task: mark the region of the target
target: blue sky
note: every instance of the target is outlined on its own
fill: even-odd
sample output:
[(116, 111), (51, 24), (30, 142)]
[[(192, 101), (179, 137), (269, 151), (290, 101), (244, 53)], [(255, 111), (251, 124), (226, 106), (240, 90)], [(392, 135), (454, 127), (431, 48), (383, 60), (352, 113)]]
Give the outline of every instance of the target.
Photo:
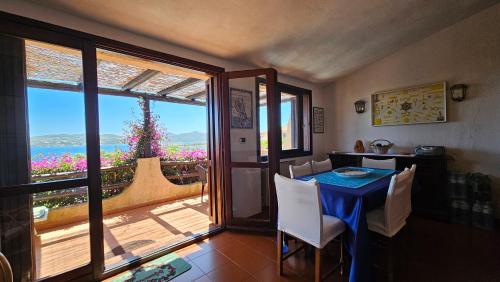
[[(283, 126), (287, 124), (291, 114), (291, 102), (289, 101), (281, 104), (281, 125)], [(267, 109), (268, 108), (260, 106), (259, 109), (260, 131), (264, 132), (267, 131)]]
[[(30, 135), (35, 136), (51, 134), (79, 134), (85, 132), (84, 106), (83, 94), (76, 92), (60, 91), (32, 88), (28, 88), (28, 100)], [(151, 102), (151, 108), (152, 112), (160, 115), (160, 122), (166, 127), (168, 131), (176, 134), (196, 131), (203, 132), (207, 132), (206, 125), (206, 111), (205, 107), (199, 106), (169, 103), (159, 102)], [(134, 113), (136, 118), (139, 117), (140, 109), (134, 98), (99, 95), (100, 133), (122, 134), (125, 122), (131, 120), (131, 114)]]
[[(31, 136), (54, 134), (80, 134), (85, 132), (84, 105), (83, 94), (78, 92), (61, 91), (33, 88), (28, 88), (28, 101), (30, 132)], [(179, 104), (151, 101), (151, 111), (160, 116), (160, 121), (167, 131), (177, 134), (195, 131), (206, 132), (206, 108), (201, 106)], [(130, 121), (132, 116), (139, 117), (140, 109), (135, 98), (99, 95), (100, 133), (122, 134), (125, 122)], [(285, 126), (290, 116), (290, 102), (281, 104), (281, 124)], [(260, 125), (261, 131), (267, 131), (267, 113), (266, 108), (261, 107), (259, 111), (261, 123)]]

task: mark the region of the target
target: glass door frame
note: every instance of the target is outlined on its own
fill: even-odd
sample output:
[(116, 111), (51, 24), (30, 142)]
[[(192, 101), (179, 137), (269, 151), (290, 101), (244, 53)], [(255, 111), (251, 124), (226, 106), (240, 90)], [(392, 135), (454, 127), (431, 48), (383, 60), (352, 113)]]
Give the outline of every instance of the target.
[(61, 279), (71, 279), (81, 277), (89, 277), (99, 268), (95, 262), (100, 257), (99, 246), (94, 238), (99, 234), (99, 230), (95, 223), (95, 219), (102, 212), (101, 207), (96, 200), (100, 195), (100, 171), (99, 148), (99, 139), (97, 117), (97, 84), (94, 78), (97, 74), (96, 66), (95, 51), (90, 41), (53, 31), (34, 25), (21, 22), (22, 18), (14, 17), (0, 13), (0, 33), (24, 39), (34, 40), (79, 50), (82, 56), (84, 107), (85, 112), (87, 167), (87, 177), (67, 180), (62, 180), (40, 183), (24, 183), (17, 185), (0, 187), (0, 197), (6, 197), (16, 195), (29, 195), (42, 192), (62, 190), (87, 186), (89, 212), (90, 254), (91, 260), (88, 264), (54, 276), (40, 279), (39, 281), (49, 281)]
[(209, 117), (209, 146), (210, 162), (209, 177), (213, 184), (210, 190), (212, 201), (212, 209), (215, 220), (222, 227), (212, 232), (218, 232), (224, 228), (224, 218), (222, 214), (222, 178), (223, 174), (222, 133), (221, 92), (219, 83), (219, 75), (224, 72), (224, 68), (152, 50), (78, 31), (0, 11), (0, 33), (11, 36), (45, 42), (79, 50), (82, 52), (83, 75), (83, 88), (85, 108), (86, 141), (87, 159), (88, 165), (86, 178), (61, 180), (45, 183), (23, 183), (0, 187), (0, 197), (5, 197), (87, 186), (88, 190), (90, 247), (91, 259), (89, 264), (48, 278), (43, 278), (37, 281), (56, 281), (77, 279), (100, 280), (145, 262), (156, 258), (206, 238), (208, 234), (203, 235), (161, 250), (150, 255), (132, 262), (124, 266), (109, 270), (105, 269), (104, 259), (102, 195), (100, 169), (100, 154), (98, 100), (97, 67), (96, 49), (101, 48), (143, 58), (204, 72), (213, 77), (209, 81), (207, 87), (207, 113)]
[[(227, 72), (221, 74), (221, 79), (223, 103), (222, 107), (223, 117), (223, 126), (224, 166), (224, 211), (226, 226), (230, 229), (239, 229), (257, 231), (271, 231), (275, 230), (277, 219), (277, 202), (274, 181), (274, 174), (279, 172), (279, 144), (281, 143), (280, 128), (277, 122), (280, 112), (279, 103), (276, 95), (277, 75), (277, 70), (270, 68), (260, 69), (246, 70)], [(245, 78), (250, 78), (254, 79), (260, 76), (265, 76), (268, 83), (266, 85), (268, 117), (268, 158), (266, 164), (257, 158), (257, 162), (233, 162), (231, 158), (231, 118), (230, 116), (231, 112), (229, 82), (232, 79)], [(254, 219), (246, 218), (237, 218), (233, 216), (232, 199), (232, 168), (268, 168), (269, 205), (269, 220)]]

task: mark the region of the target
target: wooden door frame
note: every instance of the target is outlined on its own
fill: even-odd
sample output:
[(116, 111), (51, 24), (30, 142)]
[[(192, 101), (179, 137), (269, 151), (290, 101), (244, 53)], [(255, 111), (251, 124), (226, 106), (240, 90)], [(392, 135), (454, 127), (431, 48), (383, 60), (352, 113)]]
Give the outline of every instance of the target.
[(208, 94), (207, 101), (207, 108), (211, 129), (209, 133), (210, 137), (213, 142), (211, 148), (211, 168), (210, 177), (216, 189), (211, 189), (213, 195), (213, 204), (219, 224), (224, 227), (222, 187), (223, 163), (222, 125), (221, 102), (220, 74), (224, 72), (224, 68), (133, 45), (83, 32), (28, 18), (0, 11), (0, 32), (7, 35), (50, 43), (80, 50), (82, 54), (86, 134), (88, 167), (87, 178), (56, 181), (51, 183), (24, 183), (8, 187), (0, 187), (0, 197), (7, 197), (14, 194), (31, 194), (39, 192), (65, 189), (83, 186), (88, 186), (90, 249), (92, 261), (88, 264), (51, 277), (41, 279), (38, 281), (62, 281), (76, 279), (84, 279), (98, 280), (145, 262), (205, 238), (210, 235), (203, 234), (194, 238), (188, 242), (181, 242), (169, 248), (162, 249), (145, 258), (133, 262), (123, 267), (112, 269), (108, 271), (104, 269), (104, 260), (102, 214), (102, 201), (100, 170), (98, 95), (96, 59), (96, 49), (101, 48), (112, 51), (207, 73), (212, 77), (210, 85), (211, 90)]
[[(277, 203), (274, 182), (274, 173), (279, 171), (279, 145), (281, 141), (280, 127), (276, 125), (280, 112), (279, 103), (276, 95), (267, 95), (267, 102), (268, 107), (275, 110), (268, 111), (268, 134), (269, 154), (268, 163), (258, 163), (248, 162), (237, 162), (233, 163), (231, 159), (230, 118), (230, 105), (229, 80), (240, 78), (254, 78), (260, 76), (265, 76), (269, 83), (265, 84), (267, 93), (275, 93), (277, 84), (277, 70), (270, 68), (259, 69), (225, 72), (220, 75), (220, 80), (222, 96), (222, 103), (223, 114), (222, 119), (224, 158), (224, 167), (223, 172), (224, 186), (224, 213), (226, 226), (233, 229), (239, 229), (257, 231), (271, 231), (275, 229), (277, 218)], [(237, 219), (233, 217), (232, 210), (232, 184), (231, 171), (233, 167), (262, 168), (268, 168), (269, 205), (270, 221), (265, 221)]]

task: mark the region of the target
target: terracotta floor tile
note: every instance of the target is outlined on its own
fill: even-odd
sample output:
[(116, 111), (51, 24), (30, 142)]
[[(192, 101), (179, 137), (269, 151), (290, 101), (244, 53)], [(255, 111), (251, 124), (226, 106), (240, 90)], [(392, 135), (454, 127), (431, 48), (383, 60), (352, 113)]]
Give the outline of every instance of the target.
[(239, 241), (243, 244), (250, 248), (254, 251), (260, 254), (273, 261), (276, 261), (276, 244), (274, 240), (269, 240), (270, 236), (254, 235), (250, 234), (245, 236), (238, 237)]
[(221, 282), (232, 282), (243, 281), (250, 278), (250, 274), (239, 267), (235, 263), (230, 262), (222, 266), (207, 274), (207, 275), (212, 281)]
[(230, 245), (225, 246), (227, 247), (219, 250), (219, 251), (240, 267), (250, 273), (254, 273), (261, 270), (266, 267), (274, 264), (274, 262), (259, 254), (253, 250), (243, 244), (239, 242), (234, 242)]
[(193, 259), (209, 252), (214, 250), (212, 246), (209, 244), (202, 241), (202, 242), (191, 245), (175, 252), (182, 257), (186, 257), (190, 259)]
[(214, 250), (193, 259), (191, 261), (196, 265), (206, 274), (226, 264), (230, 263), (230, 260), (226, 257), (217, 251), (215, 250)]
[(204, 240), (203, 242), (204, 242), (210, 245), (211, 247), (216, 249), (224, 246), (234, 241), (235, 239), (234, 235), (230, 232), (224, 232), (212, 237)]
[(289, 270), (285, 270), (285, 272), (282, 276), (278, 275), (276, 264), (269, 266), (253, 274), (253, 277), (258, 281), (266, 282), (285, 281), (305, 281), (305, 278), (298, 275)]

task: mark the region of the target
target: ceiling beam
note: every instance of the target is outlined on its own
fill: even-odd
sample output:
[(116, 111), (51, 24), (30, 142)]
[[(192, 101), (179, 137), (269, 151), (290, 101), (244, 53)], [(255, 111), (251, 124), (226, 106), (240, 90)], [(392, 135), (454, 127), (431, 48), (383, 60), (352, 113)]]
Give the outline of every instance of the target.
[(179, 90), (190, 86), (198, 82), (200, 80), (196, 78), (188, 78), (176, 84), (166, 88), (158, 92), (157, 95), (162, 96), (166, 96), (171, 94), (174, 92)]
[(159, 71), (155, 70), (148, 69), (134, 78), (124, 85), (122, 86), (121, 90), (124, 91), (128, 91), (154, 77), (156, 74), (160, 73)]
[(193, 100), (201, 97), (206, 95), (206, 90), (204, 90), (199, 92), (198, 92), (185, 97), (186, 99), (190, 99)]
[[(130, 97), (137, 98), (141, 97), (146, 98), (151, 100), (167, 102), (174, 103), (204, 106), (207, 104), (201, 101), (185, 99), (182, 98), (158, 96), (154, 94), (139, 92), (124, 91), (120, 90), (104, 88), (98, 88), (98, 94), (117, 96)], [(42, 81), (32, 80), (28, 80), (27, 86), (35, 88), (49, 89), (63, 91), (79, 92), (83, 92), (83, 84), (72, 84), (58, 83)]]

